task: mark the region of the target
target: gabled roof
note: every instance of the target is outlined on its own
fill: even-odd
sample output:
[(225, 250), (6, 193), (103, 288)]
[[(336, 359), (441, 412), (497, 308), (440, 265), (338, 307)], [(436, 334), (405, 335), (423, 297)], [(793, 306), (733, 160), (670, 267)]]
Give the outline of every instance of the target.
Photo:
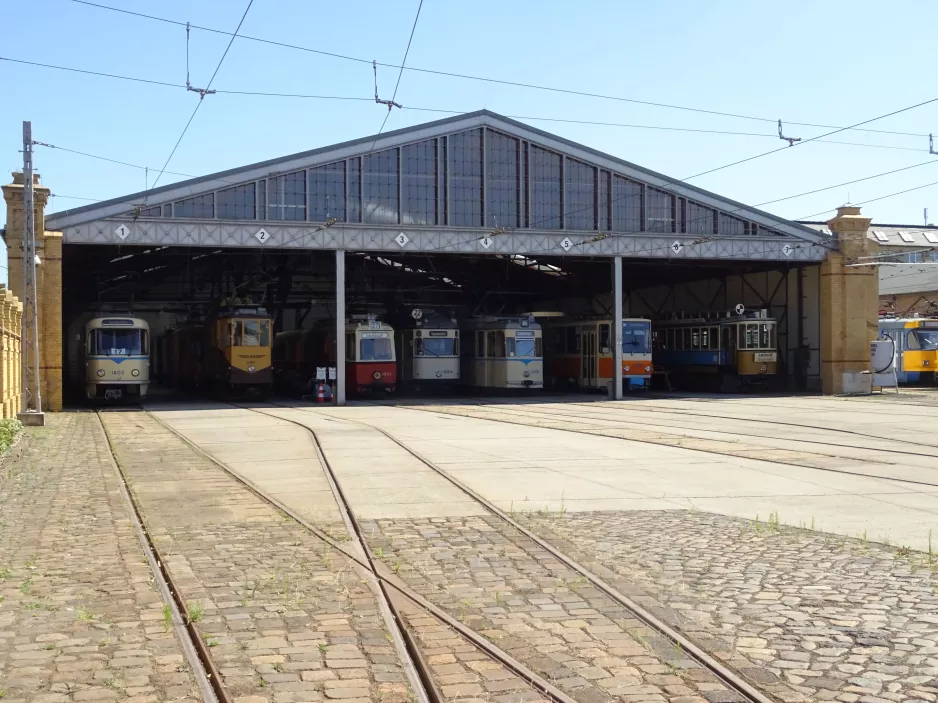
[(831, 239), (808, 226), (785, 219), (666, 176), (616, 157), (486, 110), (480, 110), (419, 125), (302, 152), (175, 183), (93, 204), (46, 215), (47, 229), (63, 229), (70, 226), (104, 218), (123, 215), (145, 203), (149, 207), (280, 174), (311, 167), (484, 126), (531, 142), (535, 144), (668, 191), (784, 234), (817, 243), (827, 242)]

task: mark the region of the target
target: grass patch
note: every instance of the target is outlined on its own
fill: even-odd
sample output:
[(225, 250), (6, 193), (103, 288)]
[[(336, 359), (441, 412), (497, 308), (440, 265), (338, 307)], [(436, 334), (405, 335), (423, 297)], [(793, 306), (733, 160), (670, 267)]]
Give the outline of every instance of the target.
[(5, 452), (14, 442), (24, 427), (21, 422), (14, 418), (0, 420), (0, 453)]

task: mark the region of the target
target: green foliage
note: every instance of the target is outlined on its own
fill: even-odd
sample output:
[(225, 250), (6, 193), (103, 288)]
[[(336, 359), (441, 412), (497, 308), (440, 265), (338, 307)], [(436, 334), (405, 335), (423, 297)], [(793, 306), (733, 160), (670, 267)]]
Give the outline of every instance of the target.
[(16, 438), (22, 430), (23, 426), (21, 422), (14, 418), (0, 420), (0, 453), (4, 452), (12, 445)]

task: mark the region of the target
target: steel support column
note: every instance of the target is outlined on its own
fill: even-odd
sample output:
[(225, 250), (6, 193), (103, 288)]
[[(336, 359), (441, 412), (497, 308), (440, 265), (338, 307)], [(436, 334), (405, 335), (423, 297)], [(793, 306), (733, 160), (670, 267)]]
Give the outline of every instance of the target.
[(621, 400), (623, 396), (623, 380), (622, 375), (623, 363), (622, 340), (623, 296), (622, 269), (622, 256), (616, 256), (613, 260), (613, 283), (614, 315), (611, 338), (613, 349), (613, 395), (616, 400)]
[(336, 315), (335, 319), (336, 329), (336, 405), (346, 405), (346, 348), (345, 325), (346, 316), (345, 303), (345, 250), (336, 250)]

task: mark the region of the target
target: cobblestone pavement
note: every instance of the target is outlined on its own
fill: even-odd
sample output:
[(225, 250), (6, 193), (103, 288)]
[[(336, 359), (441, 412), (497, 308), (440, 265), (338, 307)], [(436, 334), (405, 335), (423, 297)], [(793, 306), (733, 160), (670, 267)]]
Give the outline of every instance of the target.
[(133, 527), (97, 420), (92, 414), (47, 414), (45, 428), (29, 428), (25, 439), (0, 468), (0, 697), (6, 703), (25, 701), (40, 703), (125, 700), (133, 703), (198, 700), (198, 692), (173, 631), (163, 628), (161, 610), (163, 605)]
[(689, 511), (651, 511), (527, 515), (520, 519), (583, 564), (599, 563), (649, 595), (642, 603), (755, 681), (783, 680), (810, 699), (866, 703), (938, 700), (938, 555), (919, 552), (779, 525), (777, 515), (757, 522)]
[[(613, 700), (683, 703), (721, 703), (739, 700), (738, 695), (672, 645), (659, 638), (624, 609), (528, 539), (494, 517), (476, 517), (381, 520), (362, 524), (374, 553), (413, 588), (546, 678), (577, 700), (592, 703)], [(454, 677), (472, 696), (492, 695), (506, 703), (524, 699), (498, 695), (518, 685), (503, 672), (448, 659), (439, 660), (438, 671)], [(805, 699), (782, 683), (772, 689), (789, 701)]]
[[(266, 503), (196, 452), (144, 412), (118, 412), (101, 415), (149, 529), (187, 603), (190, 615), (207, 642), (230, 696), (245, 703), (340, 700), (350, 703), (407, 701), (412, 695), (373, 595), (348, 558), (316, 539), (297, 523)], [(338, 537), (346, 532), (343, 525), (320, 525)]]

